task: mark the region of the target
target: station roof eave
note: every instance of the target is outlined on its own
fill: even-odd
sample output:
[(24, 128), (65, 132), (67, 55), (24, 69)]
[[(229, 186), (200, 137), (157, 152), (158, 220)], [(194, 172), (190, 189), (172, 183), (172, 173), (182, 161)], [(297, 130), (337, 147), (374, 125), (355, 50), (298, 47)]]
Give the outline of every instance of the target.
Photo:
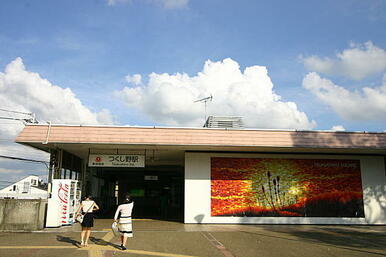
[(61, 148), (82, 158), (86, 158), (91, 149), (100, 149), (153, 150), (177, 152), (194, 151), (239, 152), (282, 153), (321, 153), (386, 155), (386, 133), (317, 131), (276, 130), (228, 129), (188, 128), (156, 127), (137, 127), (61, 125), (35, 125), (27, 125), (16, 139), (16, 142), (46, 151), (53, 148)]

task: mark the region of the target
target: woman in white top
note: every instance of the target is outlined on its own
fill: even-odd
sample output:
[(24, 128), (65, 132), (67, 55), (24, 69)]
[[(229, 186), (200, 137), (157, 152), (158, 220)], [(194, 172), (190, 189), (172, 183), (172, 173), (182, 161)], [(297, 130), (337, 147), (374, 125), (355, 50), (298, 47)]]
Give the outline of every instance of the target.
[[(122, 250), (126, 250), (125, 244), (126, 246), (127, 237), (133, 237), (132, 226), (132, 221), (131, 217), (132, 211), (134, 204), (129, 194), (125, 194), (125, 199), (123, 203), (119, 205), (117, 209), (114, 217), (114, 221), (118, 223), (118, 229), (121, 235), (121, 248)], [(120, 214), (119, 219), (118, 218), (118, 214), (119, 216)]]
[(83, 220), (81, 224), (82, 228), (81, 235), (81, 246), (88, 246), (88, 240), (90, 236), (91, 230), (94, 224), (93, 225), (94, 221), (93, 211), (99, 210), (99, 206), (91, 199), (91, 196), (87, 196), (81, 203), (77, 211), (76, 212), (76, 216), (80, 215), (81, 213), (85, 213)]

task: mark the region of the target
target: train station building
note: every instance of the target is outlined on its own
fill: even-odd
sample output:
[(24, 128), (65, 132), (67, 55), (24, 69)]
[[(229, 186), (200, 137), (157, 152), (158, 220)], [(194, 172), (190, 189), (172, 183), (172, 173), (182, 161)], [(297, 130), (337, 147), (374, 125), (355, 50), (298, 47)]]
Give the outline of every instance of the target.
[(135, 200), (133, 217), (177, 220), (186, 223), (273, 224), (386, 224), (386, 172), (385, 168), (386, 146), (386, 133), (315, 131), (194, 128), (56, 125), (27, 124), (15, 141), (50, 153), (49, 182), (55, 179), (72, 179), (80, 182), (83, 195), (92, 194), (108, 217), (113, 212), (116, 205), (127, 191)]

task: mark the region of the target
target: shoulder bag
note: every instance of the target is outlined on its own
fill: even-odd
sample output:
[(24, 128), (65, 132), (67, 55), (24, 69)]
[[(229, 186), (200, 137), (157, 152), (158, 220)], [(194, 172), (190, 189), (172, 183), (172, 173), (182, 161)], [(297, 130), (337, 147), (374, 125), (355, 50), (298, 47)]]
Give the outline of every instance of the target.
[[(78, 215), (75, 219), (77, 222), (82, 223), (84, 218), (85, 214), (82, 213)], [(88, 212), (94, 205), (94, 203), (92, 203), (92, 204), (86, 212), (87, 214)]]

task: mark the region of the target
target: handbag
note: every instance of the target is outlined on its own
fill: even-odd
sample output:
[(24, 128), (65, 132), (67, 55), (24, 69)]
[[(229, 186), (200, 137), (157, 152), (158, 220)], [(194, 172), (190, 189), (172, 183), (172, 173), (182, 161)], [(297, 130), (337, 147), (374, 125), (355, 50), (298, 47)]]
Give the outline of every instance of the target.
[(80, 223), (82, 223), (84, 218), (84, 214), (80, 214), (76, 217), (76, 221)]
[(112, 224), (112, 231), (114, 235), (115, 236), (119, 236), (120, 234), (118, 227), (117, 221), (116, 223), (115, 220)]
[[(82, 223), (84, 219), (85, 214), (81, 213), (83, 214), (79, 214), (75, 219), (77, 222)], [(93, 203), (86, 212), (87, 214), (88, 212), (94, 205), (94, 203)]]

